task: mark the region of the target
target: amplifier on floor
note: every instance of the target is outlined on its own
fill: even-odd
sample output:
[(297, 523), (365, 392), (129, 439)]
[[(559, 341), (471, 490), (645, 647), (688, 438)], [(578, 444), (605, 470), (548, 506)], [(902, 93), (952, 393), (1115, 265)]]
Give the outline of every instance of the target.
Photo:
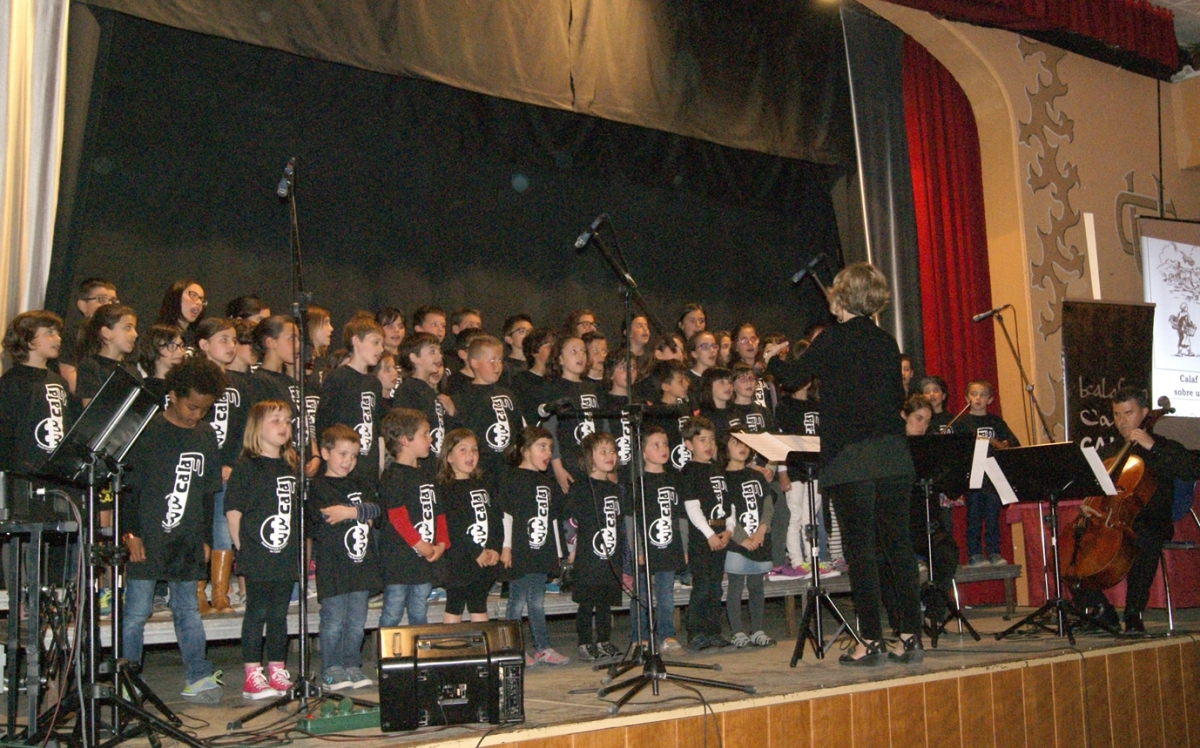
[(440, 624), (383, 628), (379, 630), (379, 667), (380, 725), (383, 732), (413, 730), (423, 726), (477, 723), (503, 724), (524, 722), (523, 700), (524, 648), (520, 623), (515, 621), (491, 621), (478, 623)]

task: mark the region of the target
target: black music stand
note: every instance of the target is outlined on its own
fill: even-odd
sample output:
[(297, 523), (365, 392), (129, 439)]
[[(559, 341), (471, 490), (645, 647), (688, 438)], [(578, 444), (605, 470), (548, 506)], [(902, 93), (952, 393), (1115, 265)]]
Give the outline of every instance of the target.
[(933, 538), (935, 526), (932, 507), (935, 495), (943, 493), (954, 497), (967, 491), (976, 437), (972, 434), (936, 434), (908, 437), (908, 442), (916, 470), (917, 484), (923, 492), (924, 502), (927, 556), (929, 572), (928, 579), (922, 586), (921, 596), (925, 609), (925, 632), (929, 635), (932, 648), (936, 648), (938, 639), (950, 621), (957, 619), (977, 642), (981, 638), (944, 588), (938, 587), (934, 559)]
[[(804, 471), (804, 476), (800, 479), (805, 486), (809, 512), (809, 521), (805, 527), (806, 538), (809, 542), (811, 574), (810, 582), (805, 592), (804, 610), (790, 664), (794, 668), (803, 656), (805, 644), (811, 641), (815, 656), (821, 660), (843, 632), (849, 632), (860, 645), (864, 643), (860, 636), (837, 607), (820, 581), (818, 548), (819, 540), (815, 497), (819, 451), (804, 451), (794, 450), (788, 453), (786, 461), (790, 471), (794, 468)], [(823, 632), (822, 608), (829, 612), (839, 624), (837, 629), (826, 643)]]
[[(1070, 599), (1062, 597), (1062, 583), (1058, 543), (1058, 504), (1062, 499), (1084, 497), (1105, 493), (1100, 481), (1078, 444), (1069, 441), (995, 451), (994, 456), (1019, 501), (1048, 501), (1050, 509), (1046, 522), (1050, 530), (1055, 584), (1055, 597), (1050, 598), (1046, 589), (1047, 600), (1040, 608), (995, 636), (998, 641), (1026, 626), (1032, 626), (1068, 638), (1071, 645), (1075, 644), (1074, 630), (1084, 621), (1115, 634), (1120, 632), (1080, 610)], [(1054, 626), (1043, 619), (1051, 613), (1054, 617)]]

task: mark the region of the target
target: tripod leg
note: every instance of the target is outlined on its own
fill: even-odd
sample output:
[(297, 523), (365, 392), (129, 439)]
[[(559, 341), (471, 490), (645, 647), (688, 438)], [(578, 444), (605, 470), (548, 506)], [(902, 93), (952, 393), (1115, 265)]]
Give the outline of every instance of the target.
[(120, 667), (118, 671), (118, 678), (120, 683), (128, 688), (131, 695), (136, 694), (138, 705), (144, 705), (147, 701), (170, 722), (175, 725), (182, 725), (182, 721), (166, 704), (145, 682), (138, 673), (125, 667)]
[(696, 685), (706, 686), (731, 690), (737, 690), (749, 694), (754, 694), (756, 691), (755, 687), (746, 685), (725, 682), (688, 676), (679, 675), (668, 673), (663, 673), (659, 677), (664, 680), (678, 681)]
[[(810, 624), (817, 609), (816, 592), (810, 588), (806, 593), (805, 607), (801, 622), (797, 632), (797, 637), (792, 657), (790, 663), (790, 667), (795, 667), (797, 663), (803, 656), (805, 644), (812, 635)], [(814, 650), (818, 659), (822, 658), (823, 654), (820, 650), (820, 643), (814, 640)]]
[(626, 693), (619, 698), (615, 705), (612, 706), (610, 710), (614, 713), (622, 707), (655, 679), (652, 676), (644, 675), (636, 679), (632, 686)]
[[(173, 726), (159, 719), (139, 706), (120, 697), (110, 696), (103, 700), (103, 702), (115, 705), (118, 709), (136, 715), (150, 733), (161, 733), (170, 737), (193, 748), (202, 748), (202, 744), (198, 740)], [(120, 742), (126, 739), (117, 734), (114, 739), (105, 744), (117, 744), (113, 741)]]

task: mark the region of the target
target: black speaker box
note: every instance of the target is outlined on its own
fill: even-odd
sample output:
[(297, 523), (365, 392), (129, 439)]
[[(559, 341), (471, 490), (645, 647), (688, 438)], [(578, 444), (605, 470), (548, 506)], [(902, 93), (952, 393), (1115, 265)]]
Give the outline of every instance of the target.
[(436, 624), (379, 629), (379, 683), (381, 730), (385, 732), (412, 730), (426, 726), (478, 723), (503, 724), (524, 722), (523, 699), (524, 649), (520, 621), (491, 621), (479, 623)]

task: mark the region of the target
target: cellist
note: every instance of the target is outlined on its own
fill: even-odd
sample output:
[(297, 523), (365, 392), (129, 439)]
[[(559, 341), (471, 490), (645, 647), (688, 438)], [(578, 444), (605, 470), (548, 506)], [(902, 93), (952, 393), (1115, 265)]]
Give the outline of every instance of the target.
[[(1149, 433), (1140, 427), (1149, 412), (1149, 397), (1143, 389), (1124, 386), (1112, 396), (1113, 419), (1123, 441), (1113, 441), (1101, 450), (1100, 456), (1105, 459), (1112, 457), (1128, 442), (1132, 442), (1131, 454), (1142, 458), (1147, 470), (1156, 480), (1156, 491), (1134, 520), (1132, 527), (1136, 552), (1127, 576), (1126, 603), (1124, 613), (1124, 631), (1128, 634), (1145, 632), (1142, 616), (1161, 555), (1162, 545), (1173, 537), (1172, 504), (1176, 480), (1193, 481), (1200, 477), (1200, 471), (1192, 454), (1180, 443), (1162, 436)], [(1117, 612), (1099, 590), (1075, 589), (1073, 595), (1076, 606), (1099, 611), (1098, 619), (1114, 628), (1117, 623)]]

